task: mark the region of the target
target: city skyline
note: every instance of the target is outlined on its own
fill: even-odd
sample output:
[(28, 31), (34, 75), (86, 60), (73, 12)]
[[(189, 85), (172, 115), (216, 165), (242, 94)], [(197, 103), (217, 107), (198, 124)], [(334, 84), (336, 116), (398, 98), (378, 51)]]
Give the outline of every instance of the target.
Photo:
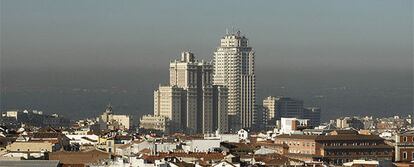
[[(41, 3), (26, 1), (1, 1), (1, 81), (0, 110), (6, 110), (18, 108), (37, 109), (52, 113), (56, 112), (62, 115), (74, 112), (84, 116), (91, 116), (100, 112), (108, 102), (113, 102), (120, 112), (139, 116), (152, 113), (151, 99), (147, 99), (160, 81), (166, 82), (168, 76), (166, 64), (183, 50), (190, 50), (197, 55), (199, 59), (212, 60), (213, 53), (218, 44), (217, 39), (225, 33), (226, 28), (240, 30), (251, 39), (256, 53), (261, 56), (256, 59), (257, 101), (269, 96), (278, 96), (282, 95), (303, 99), (308, 102), (307, 106), (320, 105), (325, 112), (322, 116), (324, 120), (344, 115), (350, 112), (355, 115), (364, 115), (372, 113), (376, 115), (403, 113), (413, 113), (413, 98), (412, 89), (413, 81), (412, 34), (412, 1), (405, 0), (395, 2), (379, 1), (367, 1), (350, 3), (337, 1), (319, 1), (320, 3), (304, 1), (292, 2), (285, 1), (259, 2), (252, 5), (245, 1), (234, 1), (224, 2), (217, 6), (212, 2), (197, 3), (186, 1), (175, 3), (138, 2), (112, 3), (104, 0), (99, 6), (89, 2), (71, 1), (45, 1)], [(155, 12), (150, 9), (158, 8), (164, 9)], [(243, 10), (231, 10), (235, 8)]]
[(329, 167), (346, 166), (399, 167), (414, 166), (414, 0), (269, 0), (259, 1), (239, 0), (179, 1), (137, 0), (0, 0), (0, 166), (45, 167), (78, 166), (109, 167), (147, 167), (151, 166), (174, 167), (233, 167), (278, 166)]

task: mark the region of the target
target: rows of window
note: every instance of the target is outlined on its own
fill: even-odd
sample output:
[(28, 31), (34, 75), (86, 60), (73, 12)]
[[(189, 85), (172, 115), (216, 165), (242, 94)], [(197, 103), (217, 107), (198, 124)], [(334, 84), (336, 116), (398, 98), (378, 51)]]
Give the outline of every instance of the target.
[(321, 145), (326, 146), (366, 146), (377, 145), (377, 143), (375, 142), (354, 142), (350, 143), (344, 142), (333, 142), (331, 143), (324, 143)]
[[(408, 137), (406, 136), (403, 137), (403, 142), (408, 142)], [(412, 137), (410, 142), (414, 142), (414, 137)]]
[(330, 151), (326, 152), (326, 155), (333, 156), (342, 156), (359, 155), (377, 155), (375, 156), (382, 155), (388, 155), (388, 151), (380, 152), (382, 151), (356, 151), (354, 152), (341, 150), (339, 151)]

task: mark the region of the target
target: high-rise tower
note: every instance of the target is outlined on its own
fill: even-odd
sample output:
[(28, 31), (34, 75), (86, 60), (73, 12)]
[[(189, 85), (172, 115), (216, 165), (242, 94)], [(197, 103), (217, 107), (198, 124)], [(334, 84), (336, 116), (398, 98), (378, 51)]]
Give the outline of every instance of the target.
[(255, 55), (252, 49), (248, 44), (248, 39), (239, 32), (228, 34), (221, 38), (219, 46), (214, 53), (214, 64), (213, 81), (214, 85), (222, 85), (228, 87), (228, 104), (229, 124), (229, 128), (234, 131), (238, 130), (240, 128), (250, 128), (253, 123), (253, 119), (255, 112), (255, 74), (254, 69), (255, 59)]
[(213, 66), (210, 62), (199, 61), (195, 60), (193, 53), (189, 52), (182, 52), (181, 59), (172, 61), (170, 64), (170, 85), (178, 86), (186, 90), (186, 102), (187, 104), (185, 109), (186, 117), (185, 119), (187, 131), (190, 133), (205, 133), (213, 131), (213, 122), (212, 118), (213, 114), (213, 96), (212, 73)]
[(159, 89), (154, 92), (154, 116), (165, 116), (170, 122), (169, 124), (172, 131), (184, 131), (192, 134), (197, 133), (210, 133), (216, 130), (220, 130), (222, 132), (227, 132), (228, 128), (227, 127), (227, 88), (222, 86), (213, 86), (212, 79), (213, 67), (212, 62), (198, 61), (194, 58), (194, 54), (190, 52), (182, 52), (181, 59), (175, 60), (170, 62), (170, 84), (167, 86), (160, 86)]

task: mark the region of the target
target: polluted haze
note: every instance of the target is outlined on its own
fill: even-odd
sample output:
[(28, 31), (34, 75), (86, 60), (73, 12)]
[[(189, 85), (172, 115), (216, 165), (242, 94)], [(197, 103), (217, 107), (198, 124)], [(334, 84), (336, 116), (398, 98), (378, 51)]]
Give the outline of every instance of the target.
[(345, 115), (362, 115), (389, 116), (397, 114), (404, 115), (413, 113), (413, 2), (409, 0), (389, 1), (367, 0), (334, 1), (330, 0), (304, 1), (260, 1), (252, 3), (246, 0), (193, 2), (189, 0), (172, 2), (168, 1), (57, 1), (53, 0), (35, 1), (12, 0), (1, 1), (0, 30), (1, 50), (0, 65), (1, 83), (0, 110), (21, 109), (33, 109), (42, 110), (46, 113), (58, 113), (74, 119), (94, 116), (102, 112), (108, 103), (112, 103), (115, 112), (132, 114), (138, 116), (152, 112), (152, 92), (158, 85), (168, 82), (168, 61), (178, 58), (181, 51), (192, 50), (198, 59), (211, 60), (213, 52), (227, 28), (240, 30), (249, 40), (256, 53), (256, 71), (258, 104), (265, 97), (283, 95), (305, 100), (307, 106), (322, 106), (322, 118), (325, 120)]

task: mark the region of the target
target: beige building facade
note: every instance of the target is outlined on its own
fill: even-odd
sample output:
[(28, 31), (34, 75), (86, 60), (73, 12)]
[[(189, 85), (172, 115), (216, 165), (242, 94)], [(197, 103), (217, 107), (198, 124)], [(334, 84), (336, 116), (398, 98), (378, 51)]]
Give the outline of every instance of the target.
[(266, 98), (263, 101), (263, 106), (267, 111), (268, 115), (267, 115), (269, 120), (274, 119), (276, 115), (276, 97), (270, 96)]
[(5, 147), (8, 152), (34, 152), (49, 152), (56, 151), (53, 143), (46, 141), (32, 141), (30, 142), (15, 142)]
[(100, 129), (113, 129), (111, 130), (117, 129), (128, 130), (130, 127), (130, 117), (127, 115), (119, 115), (113, 114), (112, 107), (111, 105), (108, 105), (105, 111), (100, 117), (98, 117), (100, 125), (101, 125)]
[(255, 55), (252, 48), (248, 44), (248, 39), (239, 32), (227, 34), (220, 39), (220, 45), (214, 53), (214, 70), (213, 81), (214, 85), (222, 85), (228, 87), (228, 112), (232, 131), (236, 131), (242, 128), (250, 128), (253, 124), (254, 116), (256, 111), (255, 104), (256, 97), (255, 76)]
[(183, 112), (184, 108), (186, 107), (185, 104), (185, 92), (183, 89), (176, 86), (159, 86), (158, 90), (154, 91), (154, 116), (163, 116), (169, 119), (171, 127), (171, 130), (175, 130), (180, 129), (184, 126), (183, 121), (185, 116)]
[(140, 126), (138, 127), (145, 129), (153, 129), (162, 131), (167, 132), (168, 132), (168, 118), (164, 116), (145, 115), (144, 115), (140, 120)]
[(170, 120), (169, 126), (172, 131), (175, 129), (180, 129), (192, 134), (197, 133), (210, 133), (220, 128), (223, 132), (227, 132), (227, 89), (223, 87), (215, 87), (212, 82), (213, 66), (211, 62), (200, 61), (196, 60), (193, 53), (189, 52), (182, 52), (181, 58), (170, 62), (170, 67), (169, 71), (170, 75), (170, 84), (167, 86), (160, 86), (158, 90), (154, 91), (154, 116), (164, 116)]

